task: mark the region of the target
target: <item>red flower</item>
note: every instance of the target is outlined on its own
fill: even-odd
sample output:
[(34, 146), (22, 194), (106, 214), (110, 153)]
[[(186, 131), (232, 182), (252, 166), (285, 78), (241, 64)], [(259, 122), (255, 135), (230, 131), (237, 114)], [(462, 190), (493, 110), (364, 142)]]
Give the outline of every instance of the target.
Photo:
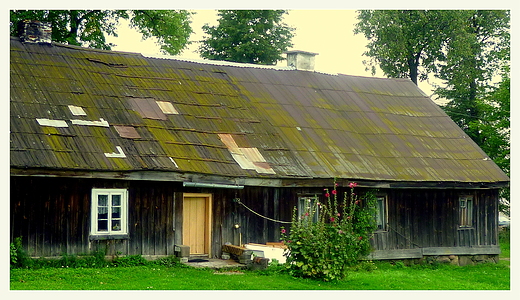
[(340, 184), (336, 183), (335, 182), (335, 186), (338, 186)]
[(349, 187), (351, 188), (355, 188), (357, 185), (358, 184), (354, 182), (350, 182), (352, 183), (349, 183)]
[(335, 220), (334, 216), (333, 218), (332, 216), (330, 219), (331, 222), (334, 222)]
[(309, 216), (309, 213), (307, 212), (306, 211), (305, 216)]
[(329, 193), (325, 193), (325, 197), (328, 197), (326, 198), (330, 197), (330, 194)]
[(359, 200), (356, 200), (355, 203), (356, 205), (359, 204)]
[(361, 236), (357, 239), (362, 240), (362, 236)]
[(284, 230), (283, 228), (281, 231), (282, 234), (285, 234), (286, 232), (285, 228)]
[(337, 191), (336, 190), (332, 190), (331, 194), (332, 193), (334, 195), (338, 194), (337, 193)]

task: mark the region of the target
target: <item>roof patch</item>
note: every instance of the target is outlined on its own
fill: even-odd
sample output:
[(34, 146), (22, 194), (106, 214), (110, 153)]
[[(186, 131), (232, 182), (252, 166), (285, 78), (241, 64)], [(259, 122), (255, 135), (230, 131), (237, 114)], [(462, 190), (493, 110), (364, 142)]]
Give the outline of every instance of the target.
[(175, 108), (172, 103), (164, 101), (156, 101), (157, 104), (164, 114), (179, 114), (179, 113)]
[(253, 147), (239, 147), (231, 134), (217, 134), (226, 146), (234, 159), (239, 165), (243, 169), (250, 170), (254, 170), (259, 173), (266, 174), (276, 174), (276, 172), (272, 169), (258, 149)]
[(76, 120), (71, 120), (72, 124), (77, 125), (94, 126), (109, 127), (109, 123), (102, 118), (101, 117), (99, 121), (79, 120), (75, 119)]
[(70, 105), (68, 105), (68, 107), (72, 114), (76, 116), (86, 116), (86, 114), (83, 108), (78, 106)]
[(133, 126), (118, 126), (114, 125), (113, 127), (114, 127), (119, 135), (124, 138), (135, 139), (141, 138), (141, 137), (137, 131)]
[(63, 120), (58, 120), (42, 119), (38, 119), (38, 118), (36, 119), (39, 124), (39, 125), (43, 126), (58, 127), (68, 127), (68, 124)]
[(159, 104), (152, 98), (130, 98), (129, 101), (133, 110), (136, 111), (144, 118), (163, 120), (168, 120), (165, 114), (159, 106)]
[(117, 151), (118, 150), (117, 154), (116, 152), (110, 153), (104, 153), (105, 156), (109, 158), (126, 158), (126, 156), (121, 147), (120, 146), (116, 146)]

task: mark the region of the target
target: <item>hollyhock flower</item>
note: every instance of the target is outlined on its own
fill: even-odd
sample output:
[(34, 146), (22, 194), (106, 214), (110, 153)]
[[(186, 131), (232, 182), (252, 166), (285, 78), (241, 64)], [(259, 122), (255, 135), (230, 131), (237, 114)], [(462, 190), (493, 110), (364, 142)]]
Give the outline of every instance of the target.
[(339, 184), (337, 183), (335, 183), (335, 186), (339, 186)]
[(354, 182), (350, 182), (352, 183), (349, 183), (349, 187), (351, 188), (355, 188), (357, 185), (358, 184)]
[(362, 236), (361, 236), (357, 239), (362, 240)]
[(307, 212), (306, 211), (305, 216), (309, 216), (309, 213)]
[(335, 220), (334, 216), (333, 218), (332, 216), (330, 219), (331, 222), (334, 222)]
[(284, 230), (283, 228), (281, 231), (282, 234), (285, 234), (286, 232), (285, 228)]
[(351, 219), (351, 216), (347, 216), (346, 219), (349, 220)]
[(317, 206), (321, 206), (321, 202), (320, 204), (318, 201)]
[(325, 197), (328, 197), (326, 198), (330, 197), (330, 194), (329, 193), (325, 193)]
[(340, 215), (340, 213), (337, 213), (338, 218)]
[(337, 193), (337, 191), (336, 190), (332, 190), (331, 194), (332, 193), (334, 195), (338, 194)]
[(341, 229), (340, 231), (339, 229), (338, 234), (343, 234), (344, 233)]
[(355, 203), (356, 205), (359, 204), (359, 200), (356, 200)]

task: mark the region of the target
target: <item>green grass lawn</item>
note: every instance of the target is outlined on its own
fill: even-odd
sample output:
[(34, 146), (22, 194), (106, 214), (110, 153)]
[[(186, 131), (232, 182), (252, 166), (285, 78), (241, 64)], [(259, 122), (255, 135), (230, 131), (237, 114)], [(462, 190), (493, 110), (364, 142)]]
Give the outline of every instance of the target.
[(136, 267), (100, 268), (69, 268), (15, 269), (11, 270), (10, 290), (506, 290), (510, 289), (510, 268), (504, 261), (498, 264), (485, 264), (473, 266), (458, 267), (454, 266), (440, 266), (436, 268), (402, 267), (379, 263), (377, 270), (351, 272), (346, 279), (338, 282), (325, 282), (309, 279), (295, 278), (283, 273), (245, 271), (241, 273), (236, 272), (232, 275), (216, 273), (214, 270), (177, 267), (140, 266)]
[[(17, 290), (510, 290), (510, 260), (502, 260), (497, 264), (489, 263), (463, 267), (447, 265), (425, 266), (418, 265), (409, 267), (397, 263), (393, 265), (387, 262), (378, 262), (364, 265), (376, 267), (362, 268), (358, 271), (350, 271), (346, 279), (335, 282), (326, 282), (303, 278), (294, 278), (285, 272), (281, 272), (282, 267), (259, 271), (240, 271), (223, 273), (208, 269), (198, 269), (173, 264), (157, 265), (151, 264), (140, 266), (125, 266), (124, 262), (131, 263), (140, 262), (142, 258), (129, 257), (127, 260), (123, 260), (119, 267), (77, 268), (66, 268), (46, 267), (30, 269), (18, 268), (10, 269), (10, 290)], [(509, 236), (501, 234), (501, 258), (508, 258), (510, 251)]]

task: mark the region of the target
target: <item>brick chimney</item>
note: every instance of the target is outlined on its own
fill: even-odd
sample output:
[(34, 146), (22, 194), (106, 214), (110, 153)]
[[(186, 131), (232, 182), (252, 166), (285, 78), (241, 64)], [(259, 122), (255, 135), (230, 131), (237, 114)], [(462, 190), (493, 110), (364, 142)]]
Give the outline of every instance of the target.
[(299, 70), (314, 71), (315, 57), (319, 53), (315, 53), (298, 50), (289, 51), (285, 52), (287, 55), (287, 66), (293, 67)]
[(29, 20), (23, 20), (18, 23), (18, 30), (20, 37), (21, 41), (27, 43), (44, 43), (51, 44), (51, 38), (52, 30), (51, 23)]

